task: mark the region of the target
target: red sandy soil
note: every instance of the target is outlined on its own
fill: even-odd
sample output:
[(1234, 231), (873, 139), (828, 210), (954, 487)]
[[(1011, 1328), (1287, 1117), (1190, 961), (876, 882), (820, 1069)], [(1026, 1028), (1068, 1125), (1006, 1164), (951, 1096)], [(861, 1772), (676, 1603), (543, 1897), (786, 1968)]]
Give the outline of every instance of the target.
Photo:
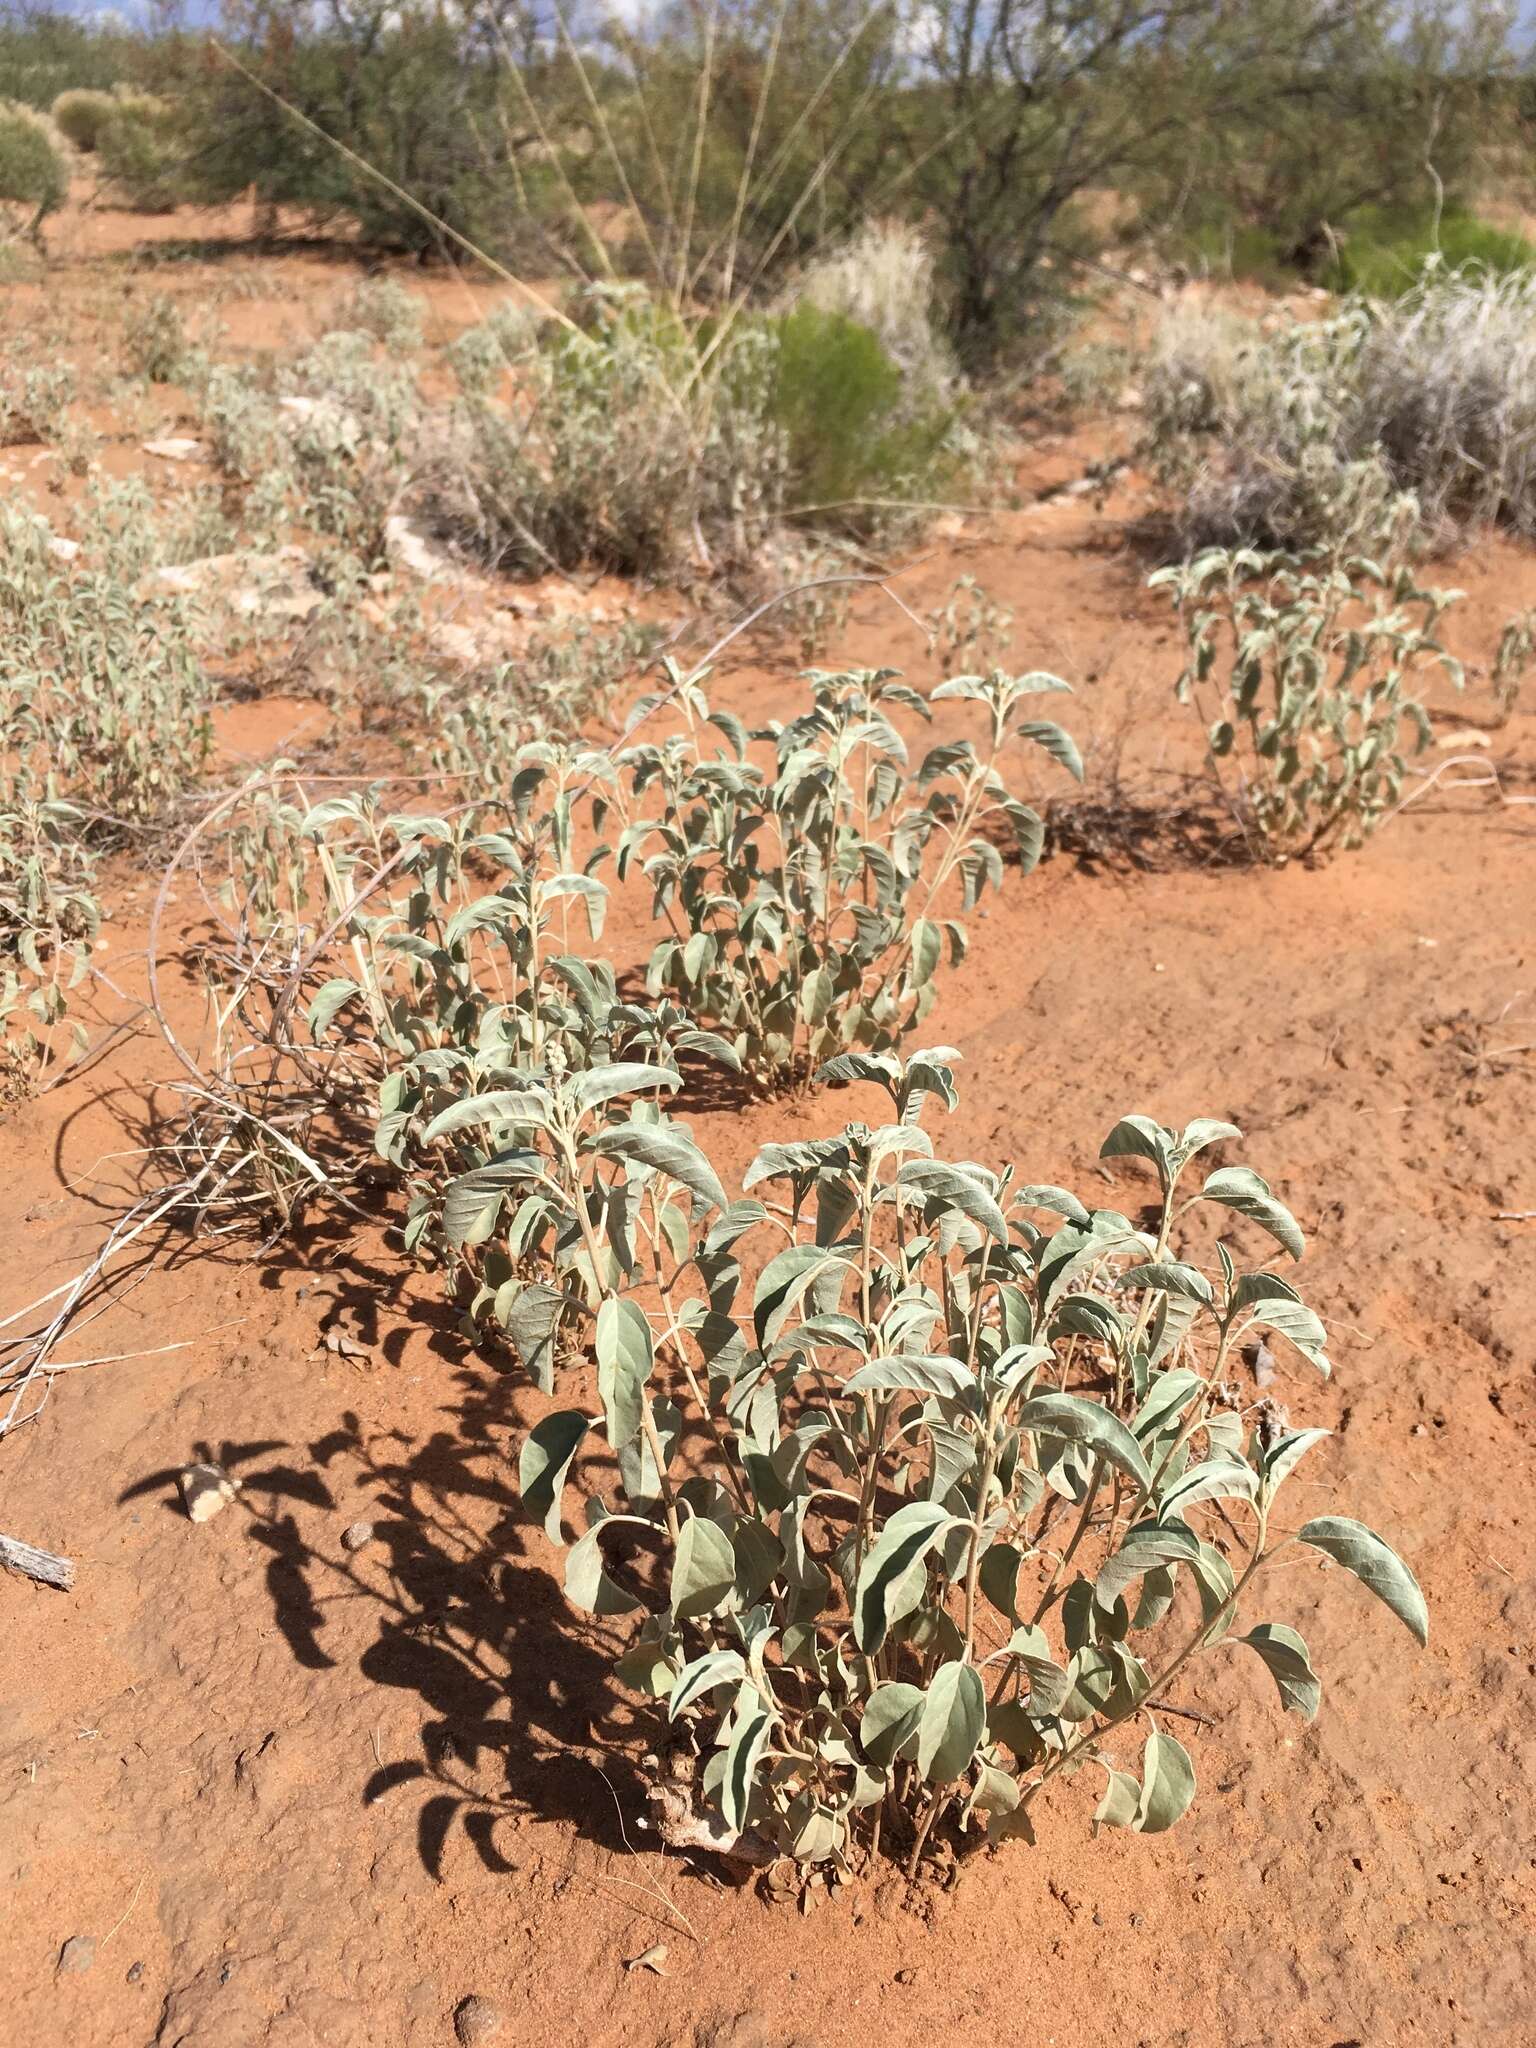
[[(908, 2048), (970, 2036), (1026, 2048), (1240, 2048), (1533, 2041), (1536, 1973), (1536, 1606), (1531, 1529), (1536, 1226), (1495, 1217), (1536, 1207), (1536, 811), (1436, 789), (1358, 853), (1319, 869), (1212, 868), (1135, 826), (1154, 867), (1060, 855), (989, 903), (926, 1031), (964, 1051), (962, 1108), (935, 1135), (955, 1156), (1016, 1161), (1027, 1178), (1092, 1189), (1099, 1140), (1122, 1111), (1230, 1117), (1313, 1240), (1303, 1282), (1334, 1333), (1327, 1385), (1285, 1365), (1276, 1393), (1298, 1419), (1336, 1431), (1295, 1480), (1297, 1513), (1336, 1504), (1378, 1527), (1416, 1566), (1433, 1618), (1427, 1653), (1346, 1576), (1298, 1565), (1274, 1607), (1310, 1641), (1326, 1690), (1315, 1725), (1282, 1716), (1258, 1660), (1205, 1659), (1180, 1699), (1212, 1720), (1179, 1724), (1202, 1780), (1195, 1810), (1169, 1837), (1089, 1839), (1087, 1781), (1066, 1785), (1043, 1813), (1038, 1846), (982, 1855), (915, 1911), (893, 1879), (824, 1899), (808, 1917), (659, 1858), (635, 1829), (644, 1723), (610, 1681), (602, 1634), (565, 1609), (545, 1539), (519, 1513), (511, 1448), (539, 1399), (467, 1352), (437, 1291), (373, 1233), (317, 1232), (261, 1258), (171, 1244), (63, 1355), (186, 1347), (62, 1376), (42, 1416), (0, 1447), (0, 1528), (78, 1560), (73, 1593), (0, 1580), (0, 2041), (8, 2048), (439, 2048), (469, 1993), (502, 2008), (501, 2040), (610, 2048)], [(963, 568), (1017, 609), (1013, 660), (1073, 678), (1065, 720), (1149, 802), (1195, 759), (1187, 716), (1171, 700), (1178, 639), (1131, 542), (1146, 501), (1127, 487), (1100, 510), (1076, 500), (968, 526), (914, 573), (909, 593), (932, 604)], [(153, 1023), (139, 1015), (101, 1057), (0, 1125), (4, 1310), (71, 1276), (157, 1169), (141, 1149), (175, 1071)], [(713, 1157), (735, 1171), (765, 1138), (824, 1131), (874, 1107), (855, 1094), (689, 1112)], [(1505, 616), (1536, 599), (1536, 555), (1497, 542), (1443, 571), (1467, 589), (1462, 650), (1485, 663)], [(149, 875), (122, 876), (99, 1021), (128, 1014), (141, 991)], [(873, 601), (856, 612), (841, 652), (932, 680), (913, 630)], [(236, 1505), (200, 1527), (177, 1504), (175, 1469), (212, 1453), (245, 1482)], [(1536, 781), (1536, 716), (1522, 712), (1487, 750), (1514, 796)], [(296, 719), (292, 703), (240, 707), (237, 750), (274, 748)], [(1081, 442), (1030, 457), (1028, 483), (1082, 469)], [(320, 1325), (341, 1306), (365, 1355), (326, 1350)], [(720, 697), (760, 713), (763, 678), (727, 677)], [(343, 273), (294, 256), (302, 289), (340, 289)], [(55, 1971), (73, 1935), (96, 1938), (88, 1973)], [(1486, 723), (1487, 695), (1473, 690), (1438, 726)], [(623, 1964), (661, 1940), (666, 1975)], [(353, 1556), (339, 1540), (362, 1517), (377, 1535)]]

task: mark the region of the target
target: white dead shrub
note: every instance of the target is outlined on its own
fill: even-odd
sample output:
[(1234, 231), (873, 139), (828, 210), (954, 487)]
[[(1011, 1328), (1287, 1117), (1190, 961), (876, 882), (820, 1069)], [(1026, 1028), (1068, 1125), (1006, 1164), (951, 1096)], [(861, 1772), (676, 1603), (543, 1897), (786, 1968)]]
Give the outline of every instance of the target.
[(1403, 499), (1413, 500), (1415, 537), (1420, 545), (1443, 545), (1483, 523), (1496, 522), (1525, 534), (1536, 532), (1536, 274), (1500, 276), (1472, 268), (1429, 276), (1401, 300), (1386, 304), (1348, 303), (1328, 321), (1266, 330), (1217, 311), (1182, 308), (1160, 330), (1146, 374), (1146, 451), (1157, 477), (1176, 494), (1175, 527), (1185, 548), (1248, 542), (1284, 548), (1378, 546), (1383, 531), (1401, 522)]

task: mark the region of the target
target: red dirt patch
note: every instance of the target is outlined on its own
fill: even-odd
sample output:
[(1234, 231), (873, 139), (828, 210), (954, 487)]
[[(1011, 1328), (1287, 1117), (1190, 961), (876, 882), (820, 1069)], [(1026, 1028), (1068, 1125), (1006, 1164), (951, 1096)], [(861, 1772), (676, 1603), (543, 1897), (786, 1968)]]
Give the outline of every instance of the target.
[[(962, 1107), (942, 1135), (962, 1156), (1016, 1160), (1032, 1179), (1091, 1185), (1099, 1140), (1121, 1111), (1230, 1117), (1312, 1238), (1309, 1294), (1334, 1330), (1335, 1378), (1323, 1388), (1287, 1368), (1274, 1393), (1337, 1432), (1306, 1474), (1317, 1500), (1336, 1488), (1414, 1562), (1431, 1605), (1431, 1648), (1420, 1654), (1350, 1580), (1298, 1567), (1285, 1606), (1313, 1643), (1326, 1694), (1313, 1727), (1280, 1717), (1259, 1665), (1209, 1660), (1188, 1700), (1215, 1721), (1189, 1730), (1202, 1797), (1171, 1837), (1089, 1839), (1084, 1785), (1057, 1791), (1035, 1847), (983, 1856), (917, 1915), (892, 1881), (799, 1914), (661, 1863), (635, 1831), (634, 1708), (611, 1684), (600, 1631), (566, 1611), (543, 1536), (519, 1514), (509, 1446), (538, 1401), (467, 1353), (435, 1289), (369, 1233), (309, 1238), (267, 1257), (171, 1250), (66, 1350), (78, 1358), (185, 1342), (188, 1348), (63, 1376), (41, 1418), (0, 1449), (0, 1526), (78, 1559), (72, 1595), (0, 1578), (7, 1656), (0, 1768), (1, 2041), (194, 2048), (436, 2048), (471, 1992), (503, 2009), (507, 2039), (606, 2048), (777, 2048), (847, 2041), (910, 2048), (974, 2031), (1019, 2048), (1484, 2043), (1525, 2038), (1536, 1954), (1532, 1396), (1533, 1226), (1495, 1217), (1536, 1207), (1536, 1056), (1488, 1057), (1534, 1034), (1536, 959), (1533, 812), (1433, 793), (1360, 853), (1321, 870), (1085, 869), (1062, 857), (987, 906), (927, 1030), (964, 1051)], [(1179, 648), (1166, 608), (1145, 593), (1125, 523), (1145, 508), (1128, 487), (1101, 514), (1075, 500), (974, 528), (912, 580), (930, 604), (963, 567), (1018, 610), (1014, 657), (1076, 680), (1065, 721), (1145, 788), (1194, 761), (1187, 717), (1170, 701)], [(70, 1276), (154, 1168), (137, 1149), (171, 1068), (152, 1026), (135, 1019), (89, 1068), (6, 1120), (0, 1234), (14, 1266), (0, 1309)], [(1499, 543), (1462, 563), (1465, 650), (1486, 660), (1504, 616), (1536, 597), (1536, 556)], [(859, 1105), (847, 1095), (695, 1115), (714, 1157), (734, 1171), (767, 1136), (834, 1128)], [(100, 1022), (128, 1014), (142, 983), (144, 877), (121, 882)], [(211, 1453), (245, 1482), (237, 1504), (203, 1527), (180, 1510), (175, 1469)], [(253, 758), (276, 747), (308, 707), (270, 701), (221, 713), (221, 744)], [(913, 629), (866, 603), (839, 652), (924, 667)], [(1532, 785), (1536, 718), (1524, 712), (1490, 749), (1512, 791)], [(316, 1347), (321, 1322), (340, 1303), (367, 1349), (360, 1359)], [(721, 700), (762, 713), (769, 679), (748, 673), (722, 683)], [(97, 1940), (87, 1973), (55, 1973), (73, 1935)], [(656, 1939), (668, 1944), (664, 1977), (622, 1966)], [(376, 1533), (355, 1553), (340, 1538), (362, 1518)]]

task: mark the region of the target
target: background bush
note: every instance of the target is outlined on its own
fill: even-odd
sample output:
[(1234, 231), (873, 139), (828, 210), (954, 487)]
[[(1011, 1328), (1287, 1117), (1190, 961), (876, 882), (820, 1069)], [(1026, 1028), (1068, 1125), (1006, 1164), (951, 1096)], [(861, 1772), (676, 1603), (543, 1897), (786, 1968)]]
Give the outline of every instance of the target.
[(1321, 272), (1322, 281), (1337, 290), (1377, 298), (1396, 298), (1421, 281), (1428, 268), (1456, 272), (1474, 264), (1489, 274), (1506, 275), (1536, 266), (1536, 249), (1522, 234), (1493, 225), (1457, 208), (1438, 218), (1432, 213), (1403, 214), (1373, 207), (1356, 216), (1336, 245), (1336, 251)]
[[(463, 389), (450, 444), (436, 465), (436, 516), (486, 557), (532, 571), (592, 563), (625, 573), (656, 574), (698, 557), (702, 541), (709, 563), (746, 564), (771, 523), (799, 509), (818, 522), (870, 535), (908, 503), (932, 500), (962, 468), (969, 451), (960, 423), (958, 390), (939, 408), (930, 389), (914, 386), (869, 330), (844, 316), (804, 305), (786, 313), (691, 322), (636, 288), (592, 297), (589, 327), (562, 329), (505, 321), (461, 337), (452, 355)], [(513, 372), (507, 393), (498, 390), (497, 364)]]
[(103, 119), (98, 132), (96, 154), (101, 173), (109, 183), (113, 199), (140, 212), (172, 211), (185, 189), (184, 169), (188, 147), (183, 117), (174, 104), (145, 93), (117, 94), (112, 112)]
[(880, 524), (879, 513), (901, 497), (933, 496), (942, 490), (956, 458), (957, 407), (935, 399), (930, 391), (911, 392), (901, 370), (873, 332), (845, 314), (806, 303), (770, 323), (774, 354), (769, 397), (770, 418), (783, 431), (786, 463), (795, 504), (861, 530)]
[(1164, 325), (1146, 376), (1148, 451), (1176, 498), (1175, 527), (1185, 544), (1248, 542), (1285, 547), (1375, 545), (1398, 522), (1402, 494), (1411, 495), (1418, 540), (1439, 545), (1485, 521), (1536, 533), (1536, 272), (1521, 270), (1502, 276), (1471, 266), (1449, 276), (1433, 269), (1413, 291), (1387, 305), (1352, 301), (1328, 321), (1267, 332), (1229, 316), (1186, 309)]
[[(14, 95), (47, 107), (67, 88), (127, 88), (173, 102), (183, 125), (176, 188), (196, 203), (223, 204), (246, 193), (325, 228), (347, 225), (376, 247), (459, 255), (462, 236), (514, 270), (603, 282), (640, 277), (655, 296), (720, 309), (743, 297), (771, 303), (811, 256), (845, 246), (870, 220), (921, 226), (930, 237), (944, 338), (968, 373), (1034, 364), (1055, 348), (1098, 259), (1126, 233), (1243, 266), (1320, 275), (1340, 237), (1361, 238), (1374, 208), (1471, 215), (1487, 165), (1520, 140), (1528, 109), (1503, 20), (1490, 7), (1439, 0), (1132, 0), (1075, 0), (1068, 18), (1044, 0), (936, 0), (914, 13), (847, 0), (721, 0), (707, 10), (586, 11), (563, 37), (537, 0), (507, 0), (468, 15), (374, 0), (230, 0), (220, 34), (241, 70), (189, 35), (139, 33), (41, 18), (0, 32), (0, 57)], [(118, 174), (142, 204), (164, 203), (165, 142), (152, 123), (120, 138)], [(830, 285), (816, 303), (867, 324), (908, 372), (895, 331)]]
[(66, 164), (45, 121), (30, 109), (12, 102), (0, 104), (0, 209), (9, 214), (11, 233), (21, 229), (37, 235), (44, 219), (64, 202), (68, 184)]
[(51, 106), (51, 117), (59, 130), (72, 145), (83, 153), (93, 153), (98, 146), (102, 127), (117, 109), (118, 102), (111, 92), (88, 88), (72, 88), (58, 95)]

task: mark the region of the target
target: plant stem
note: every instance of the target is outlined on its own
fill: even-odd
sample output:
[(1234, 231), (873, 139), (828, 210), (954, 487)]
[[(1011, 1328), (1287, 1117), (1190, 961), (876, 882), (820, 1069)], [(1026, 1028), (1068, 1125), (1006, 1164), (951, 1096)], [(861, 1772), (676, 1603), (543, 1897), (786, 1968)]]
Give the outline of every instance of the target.
[(948, 1796), (948, 1787), (941, 1785), (936, 1786), (919, 1826), (909, 1858), (906, 1873), (908, 1881), (916, 1881), (922, 1854), (933, 1825)]

